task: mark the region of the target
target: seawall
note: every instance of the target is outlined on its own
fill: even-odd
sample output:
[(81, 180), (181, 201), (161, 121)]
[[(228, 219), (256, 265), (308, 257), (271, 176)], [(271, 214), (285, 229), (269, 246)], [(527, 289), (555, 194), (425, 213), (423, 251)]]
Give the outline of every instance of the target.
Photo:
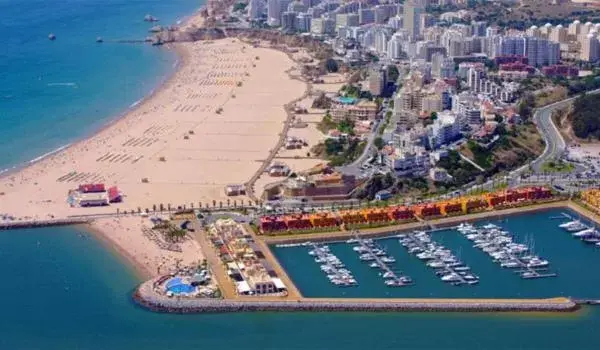
[(578, 310), (578, 305), (573, 301), (566, 298), (538, 299), (395, 299), (309, 299), (291, 300), (270, 298), (261, 300), (238, 299), (186, 299), (166, 296), (155, 292), (153, 287), (155, 279), (143, 283), (134, 291), (133, 299), (140, 305), (152, 311), (168, 313), (206, 313), (275, 311), (290, 312), (304, 311), (309, 312), (408, 312), (412, 311), (421, 312), (566, 312)]

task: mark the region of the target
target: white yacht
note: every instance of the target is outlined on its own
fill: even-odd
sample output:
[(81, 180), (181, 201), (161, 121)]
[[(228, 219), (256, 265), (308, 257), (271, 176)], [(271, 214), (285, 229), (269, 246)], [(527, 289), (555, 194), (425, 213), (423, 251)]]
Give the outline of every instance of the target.
[(574, 220), (576, 221), (571, 221), (566, 223), (560, 224), (559, 227), (564, 229), (569, 232), (574, 232), (582, 230), (587, 228), (587, 226), (582, 223), (578, 220)]
[(572, 234), (574, 237), (581, 238), (593, 236), (600, 236), (600, 235), (596, 229), (594, 228), (588, 228)]
[(389, 271), (383, 274), (383, 278), (387, 279), (390, 278), (395, 278), (396, 276), (393, 272)]
[(391, 257), (388, 257), (386, 256), (381, 258), (381, 261), (385, 263), (392, 263), (396, 262), (395, 258)]
[(461, 276), (455, 273), (451, 273), (441, 277), (441, 280), (445, 282), (453, 282), (460, 281), (462, 280)]

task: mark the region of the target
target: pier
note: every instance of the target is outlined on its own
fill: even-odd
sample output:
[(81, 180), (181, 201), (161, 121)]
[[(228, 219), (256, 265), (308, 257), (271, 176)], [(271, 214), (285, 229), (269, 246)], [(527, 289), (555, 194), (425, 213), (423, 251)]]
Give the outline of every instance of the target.
[[(444, 256), (435, 254), (435, 249), (446, 250), (443, 246), (433, 243), (426, 243), (432, 240), (424, 230), (423, 232), (404, 235), (399, 235), (402, 244), (412, 255), (410, 244), (418, 248), (419, 252), (423, 254), (427, 253), (431, 255), (431, 261), (436, 262), (443, 263), (443, 265), (438, 267), (434, 265), (430, 262), (426, 263), (427, 266), (433, 268), (438, 276), (452, 276), (455, 281), (448, 280), (451, 284), (458, 286), (467, 284), (470, 285), (478, 283), (478, 278), (469, 280), (461, 272), (456, 270), (451, 263), (446, 263), (444, 259), (456, 260), (454, 256), (450, 252)], [(463, 266), (462, 262), (456, 261), (454, 264), (458, 266)], [(426, 241), (417, 236), (420, 234), (426, 236)], [(471, 270), (468, 266), (464, 265), (466, 270)], [(410, 242), (405, 244), (402, 240), (407, 240)]]
[[(377, 255), (372, 246), (366, 243), (364, 239), (360, 238), (357, 231), (355, 231), (355, 240), (364, 251), (371, 255), (377, 264), (379, 269), (383, 270), (385, 272), (381, 275), (386, 277), (385, 273), (394, 277), (389, 278), (394, 282), (390, 286), (399, 287), (407, 286), (413, 284), (412, 282), (408, 282), (409, 278), (405, 277), (399, 276), (383, 261), (381, 257)], [(360, 255), (362, 253), (356, 252)]]
[(155, 312), (176, 313), (206, 313), (276, 311), (285, 312), (316, 312), (321, 311), (330, 312), (462, 312), (570, 312), (578, 309), (579, 305), (571, 299), (562, 297), (545, 299), (421, 299), (417, 298), (373, 299), (338, 298), (329, 299), (323, 298), (305, 298), (298, 300), (287, 300), (282, 298), (256, 297), (239, 298), (234, 300), (201, 298), (170, 298), (154, 291), (153, 284), (156, 278), (143, 283), (134, 292), (133, 299), (140, 305)]
[(22, 221), (15, 221), (0, 223), (0, 230), (6, 230), (28, 228), (34, 228), (54, 226), (64, 226), (69, 225), (84, 224), (89, 223), (89, 219), (75, 218), (67, 218), (63, 219), (36, 220)]

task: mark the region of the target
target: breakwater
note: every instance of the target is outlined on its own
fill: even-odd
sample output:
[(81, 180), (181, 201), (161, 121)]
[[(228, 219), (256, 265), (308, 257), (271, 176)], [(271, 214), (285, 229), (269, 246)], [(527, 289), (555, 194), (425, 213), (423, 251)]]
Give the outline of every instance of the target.
[(27, 228), (32, 228), (54, 226), (60, 226), (82, 224), (89, 223), (90, 220), (86, 219), (76, 218), (68, 218), (64, 219), (35, 220), (21, 221), (15, 221), (0, 223), (0, 230), (18, 229)]
[(261, 300), (235, 299), (207, 299), (199, 298), (193, 299), (172, 297), (168, 297), (153, 290), (156, 278), (143, 283), (134, 292), (133, 299), (140, 305), (155, 312), (176, 313), (209, 313), (274, 311), (293, 312), (297, 311), (314, 312), (407, 312), (411, 311), (428, 312), (563, 312), (574, 311), (578, 309), (578, 304), (568, 298), (542, 299), (409, 299), (340, 299)]

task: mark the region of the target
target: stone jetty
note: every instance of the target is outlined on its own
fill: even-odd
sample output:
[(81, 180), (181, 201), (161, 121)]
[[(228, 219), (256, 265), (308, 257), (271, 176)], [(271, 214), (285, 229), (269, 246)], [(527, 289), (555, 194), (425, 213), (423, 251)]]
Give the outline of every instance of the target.
[(416, 311), (421, 312), (430, 311), (439, 312), (443, 311), (450, 312), (565, 312), (578, 309), (578, 305), (570, 299), (565, 298), (543, 299), (500, 299), (496, 300), (488, 299), (483, 300), (473, 299), (340, 299), (262, 300), (258, 297), (254, 300), (230, 299), (182, 298), (170, 297), (157, 293), (154, 289), (155, 279), (142, 283), (136, 290), (133, 296), (134, 300), (143, 307), (156, 312), (175, 313), (203, 313), (275, 311), (291, 312), (298, 311), (319, 312), (323, 311), (340, 312), (397, 312)]
[(51, 226), (63, 226), (67, 225), (86, 224), (91, 220), (79, 218), (67, 218), (65, 219), (58, 219), (40, 220), (20, 221), (0, 222), (0, 230), (4, 230), (26, 228), (46, 227)]

